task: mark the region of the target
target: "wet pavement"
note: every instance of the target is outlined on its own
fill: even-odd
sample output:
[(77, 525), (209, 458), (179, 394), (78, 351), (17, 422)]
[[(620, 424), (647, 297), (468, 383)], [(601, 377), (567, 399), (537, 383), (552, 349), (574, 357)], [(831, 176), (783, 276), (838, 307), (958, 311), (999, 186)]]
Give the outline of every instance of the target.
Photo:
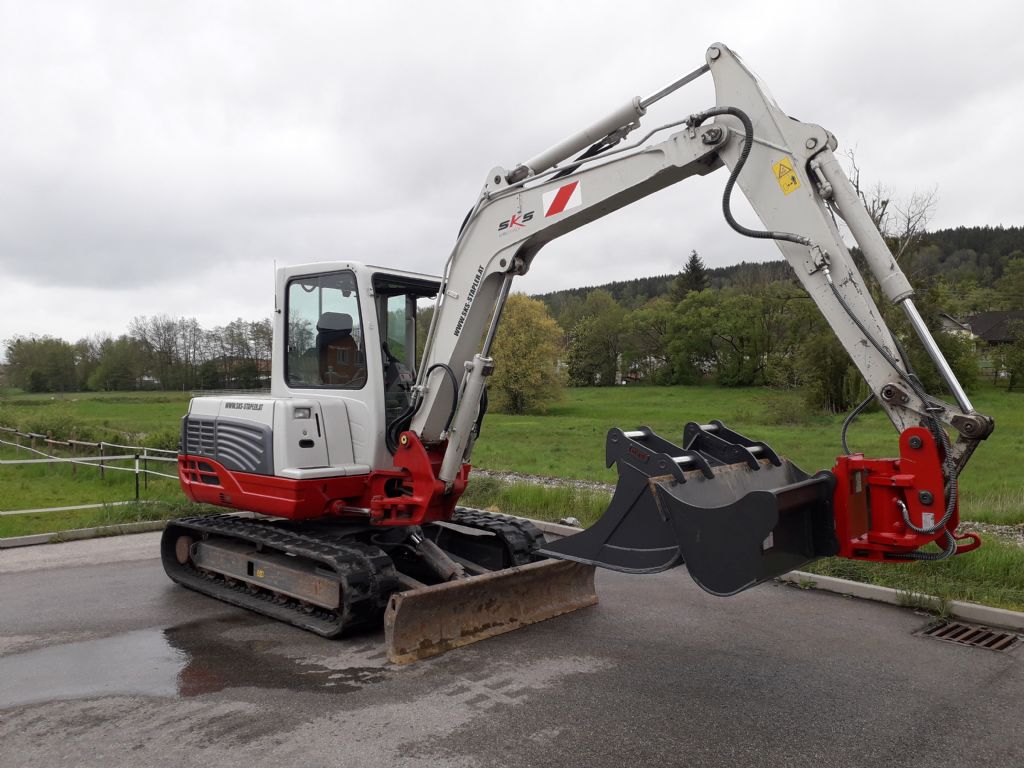
[(46, 547), (46, 558), (0, 556), (0, 766), (11, 766), (609, 766), (891, 766), (1024, 765), (1024, 735), (1017, 723), (1024, 682), (1023, 649), (1003, 653), (960, 647), (912, 635), (929, 620), (911, 611), (777, 585), (765, 585), (731, 599), (713, 598), (697, 589), (682, 570), (642, 578), (606, 573), (598, 577), (600, 605), (403, 668), (387, 664), (379, 632), (332, 642), (222, 604), (169, 583), (156, 559), (138, 559), (148, 540), (138, 536), (76, 548), (73, 566), (52, 568), (59, 546)]

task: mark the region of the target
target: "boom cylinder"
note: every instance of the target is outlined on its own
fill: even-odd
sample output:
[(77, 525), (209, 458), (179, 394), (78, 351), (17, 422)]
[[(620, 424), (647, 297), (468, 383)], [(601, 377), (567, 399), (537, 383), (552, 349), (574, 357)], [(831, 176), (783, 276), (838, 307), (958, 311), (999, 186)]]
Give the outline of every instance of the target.
[(617, 130), (637, 121), (646, 111), (642, 105), (640, 97), (635, 97), (627, 103), (585, 129), (576, 133), (532, 158), (515, 169), (509, 176), (508, 180), (511, 184), (520, 181), (531, 174), (538, 174), (556, 165), (560, 162), (583, 150)]

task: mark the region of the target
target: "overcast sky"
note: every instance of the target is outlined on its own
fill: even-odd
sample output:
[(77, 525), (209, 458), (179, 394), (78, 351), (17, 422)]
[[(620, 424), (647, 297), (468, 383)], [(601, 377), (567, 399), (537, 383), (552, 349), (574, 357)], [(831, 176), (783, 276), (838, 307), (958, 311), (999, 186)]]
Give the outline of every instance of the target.
[[(937, 187), (938, 201), (931, 226), (1024, 224), (1020, 139), (1024, 114), (1024, 4), (1017, 2), (700, 3), (588, 2), (498, 3), (192, 2), (0, 1), (0, 342), (17, 334), (53, 334), (73, 341), (86, 335), (123, 333), (133, 316), (163, 313), (197, 318), (205, 326), (270, 316), (274, 265), (346, 258), (436, 274), (490, 167), (514, 165), (637, 95), (645, 96), (703, 62), (705, 47), (720, 39), (742, 55), (788, 113), (832, 130), (843, 149), (854, 147), (865, 179), (884, 181), (900, 196)], [(722, 172), (669, 189), (548, 246), (516, 287), (529, 293), (677, 271), (692, 248), (711, 266), (780, 257), (773, 243), (740, 239), (722, 221), (718, 201), (727, 176)], [(660, 125), (715, 103), (707, 76), (651, 110), (644, 125)], [(738, 217), (752, 224), (750, 209), (737, 204)]]

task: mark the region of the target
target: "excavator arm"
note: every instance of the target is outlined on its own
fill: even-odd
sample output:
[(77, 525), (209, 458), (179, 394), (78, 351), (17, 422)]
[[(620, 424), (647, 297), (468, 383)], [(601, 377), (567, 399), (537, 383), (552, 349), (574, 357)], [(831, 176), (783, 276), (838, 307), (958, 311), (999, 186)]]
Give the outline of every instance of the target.
[[(447, 261), (411, 408), (388, 427), (442, 455), (436, 477), (447, 493), (465, 475), (482, 414), (487, 378), (495, 367), (489, 354), (513, 278), (526, 273), (539, 250), (548, 242), (670, 185), (725, 167), (729, 172), (721, 205), (728, 224), (742, 236), (774, 240), (850, 356), (901, 437), (901, 458), (875, 460), (846, 456), (814, 482), (800, 470), (721, 425), (690, 425), (682, 448), (642, 430), (609, 435), (609, 465), (635, 465), (658, 455), (660, 464), (645, 469), (649, 493), (630, 492), (651, 506), (650, 515), (630, 515), (639, 502), (614, 501), (610, 512), (625, 543), (606, 530), (603, 541), (584, 548), (585, 535), (573, 536), (546, 553), (624, 570), (652, 571), (702, 559), (748, 561), (742, 572), (722, 579), (710, 590), (727, 594), (826, 553), (874, 560), (943, 557), (978, 546), (977, 538), (957, 548), (957, 477), (978, 442), (992, 432), (993, 420), (976, 412), (914, 306), (913, 291), (834, 155), (837, 140), (824, 128), (787, 117), (737, 55), (720, 43), (708, 48), (705, 65), (649, 97), (633, 99), (607, 117), (514, 169), (492, 169)], [(885, 298), (903, 309), (956, 401), (951, 405), (926, 393), (889, 328), (840, 233), (838, 220), (843, 220)], [(639, 140), (623, 144), (653, 103), (708, 72), (714, 78), (717, 106), (645, 133)], [(757, 229), (736, 221), (730, 202), (737, 185), (762, 221)], [(765, 495), (794, 484), (800, 486), (766, 513)], [(709, 486), (719, 491), (690, 490), (696, 497), (680, 501), (678, 491), (724, 475)], [(672, 526), (672, 506), (687, 505), (686, 524)], [(700, 553), (688, 539), (723, 542)], [(791, 524), (779, 529), (784, 504), (789, 504)], [(931, 541), (941, 546), (941, 553), (917, 551)], [(799, 538), (784, 554), (778, 540)], [(781, 565), (762, 567), (782, 553)]]

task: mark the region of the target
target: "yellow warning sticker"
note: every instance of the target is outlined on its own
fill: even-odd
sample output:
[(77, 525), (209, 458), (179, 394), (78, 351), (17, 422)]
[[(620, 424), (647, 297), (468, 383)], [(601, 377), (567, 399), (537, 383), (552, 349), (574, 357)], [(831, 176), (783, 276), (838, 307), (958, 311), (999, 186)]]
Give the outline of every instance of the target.
[(800, 187), (800, 181), (794, 167), (793, 161), (788, 157), (780, 160), (773, 164), (772, 168), (775, 176), (784, 194), (787, 195), (794, 191)]

